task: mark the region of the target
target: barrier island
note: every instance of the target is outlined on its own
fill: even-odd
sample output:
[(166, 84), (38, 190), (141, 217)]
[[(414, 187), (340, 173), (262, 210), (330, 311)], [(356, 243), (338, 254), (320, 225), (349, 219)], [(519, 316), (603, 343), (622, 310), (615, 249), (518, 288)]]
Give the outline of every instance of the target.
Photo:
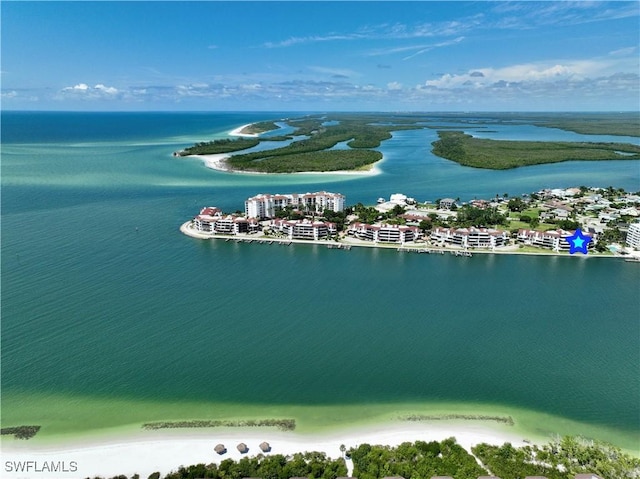
[[(392, 132), (410, 129), (437, 129), (439, 139), (432, 144), (434, 154), (466, 166), (488, 169), (505, 169), (556, 162), (586, 160), (640, 160), (640, 145), (621, 142), (599, 142), (513, 141), (474, 138), (460, 129), (464, 127), (444, 124), (453, 121), (474, 128), (488, 128), (493, 125), (527, 124), (562, 129), (586, 134), (640, 136), (640, 121), (637, 116), (592, 114), (539, 114), (494, 114), (482, 116), (470, 114), (359, 114), (334, 113), (279, 120), (294, 129), (292, 134), (277, 136), (261, 136), (266, 132), (281, 128), (275, 121), (263, 121), (243, 126), (232, 133), (243, 137), (233, 140), (228, 138), (199, 143), (174, 153), (175, 156), (204, 155), (223, 155), (216, 164), (225, 171), (272, 173), (321, 172), (366, 170), (383, 157), (377, 149), (382, 142), (392, 137)], [(272, 143), (274, 148), (263, 148), (259, 151), (246, 151), (264, 142)], [(286, 142), (286, 146), (278, 146), (277, 142)]]

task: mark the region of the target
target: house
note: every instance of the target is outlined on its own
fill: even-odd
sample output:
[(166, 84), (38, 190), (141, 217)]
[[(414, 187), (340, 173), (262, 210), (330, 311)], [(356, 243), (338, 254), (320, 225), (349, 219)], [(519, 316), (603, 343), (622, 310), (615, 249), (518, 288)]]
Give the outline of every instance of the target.
[(455, 204), (455, 200), (450, 198), (444, 198), (439, 201), (439, 208), (444, 209), (451, 209), (454, 204)]

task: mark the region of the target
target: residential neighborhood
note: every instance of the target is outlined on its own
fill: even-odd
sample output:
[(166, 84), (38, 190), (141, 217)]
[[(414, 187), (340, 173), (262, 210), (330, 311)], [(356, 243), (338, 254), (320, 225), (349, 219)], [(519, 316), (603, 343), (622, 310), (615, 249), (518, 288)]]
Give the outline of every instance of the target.
[(463, 202), (458, 198), (445, 198), (422, 202), (401, 193), (392, 193), (387, 200), (381, 196), (372, 207), (361, 204), (346, 206), (344, 194), (326, 192), (283, 194), (260, 194), (245, 200), (245, 214), (226, 214), (216, 207), (205, 207), (184, 227), (199, 237), (248, 235), (273, 240), (331, 241), (351, 245), (399, 245), (403, 247), (430, 248), (503, 252), (569, 252), (568, 238), (579, 228), (588, 240), (589, 252), (605, 255), (640, 256), (640, 195), (613, 188), (592, 188), (583, 186), (564, 189), (546, 189), (512, 198), (507, 194)]

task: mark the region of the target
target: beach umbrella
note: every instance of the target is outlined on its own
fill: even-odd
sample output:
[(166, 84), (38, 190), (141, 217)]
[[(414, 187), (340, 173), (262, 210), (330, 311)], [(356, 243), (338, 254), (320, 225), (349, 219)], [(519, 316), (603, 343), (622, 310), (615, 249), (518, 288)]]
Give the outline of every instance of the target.
[(217, 454), (221, 455), (226, 453), (227, 451), (226, 447), (222, 444), (217, 444), (214, 449)]
[(239, 443), (237, 447), (238, 451), (243, 454), (248, 452), (249, 449), (248, 448), (246, 444), (243, 443)]
[(262, 442), (259, 446), (262, 451), (266, 453), (271, 451), (271, 448), (268, 442)]

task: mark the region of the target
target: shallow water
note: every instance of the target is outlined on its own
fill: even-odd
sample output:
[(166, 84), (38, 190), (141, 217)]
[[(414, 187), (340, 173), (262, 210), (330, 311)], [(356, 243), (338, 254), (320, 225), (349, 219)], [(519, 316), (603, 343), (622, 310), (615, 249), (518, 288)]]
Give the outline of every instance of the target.
[(631, 447), (640, 430), (640, 336), (637, 265), (610, 259), (514, 257), (477, 255), (472, 258), (433, 257), (367, 249), (337, 251), (315, 246), (252, 245), (198, 240), (181, 235), (177, 228), (206, 204), (232, 211), (243, 208), (244, 199), (257, 193), (325, 190), (346, 193), (348, 205), (400, 192), (422, 200), (448, 196), (466, 199), (586, 184), (640, 189), (638, 161), (574, 162), (501, 171), (476, 171), (431, 155), (428, 146), (436, 131), (401, 131), (383, 145), (382, 174), (377, 176), (297, 175), (239, 175), (208, 170), (196, 159), (172, 157), (170, 153), (195, 141), (209, 140), (245, 123), (286, 116), (262, 114), (20, 114), (18, 123), (39, 125), (31, 137), (11, 123), (17, 118), (3, 114), (2, 186), (2, 357), (3, 425), (43, 424), (42, 436), (101, 429), (159, 419), (296, 415), (303, 430), (392, 418), (397, 411), (487, 411), (514, 416), (517, 426), (532, 433), (580, 432)]

